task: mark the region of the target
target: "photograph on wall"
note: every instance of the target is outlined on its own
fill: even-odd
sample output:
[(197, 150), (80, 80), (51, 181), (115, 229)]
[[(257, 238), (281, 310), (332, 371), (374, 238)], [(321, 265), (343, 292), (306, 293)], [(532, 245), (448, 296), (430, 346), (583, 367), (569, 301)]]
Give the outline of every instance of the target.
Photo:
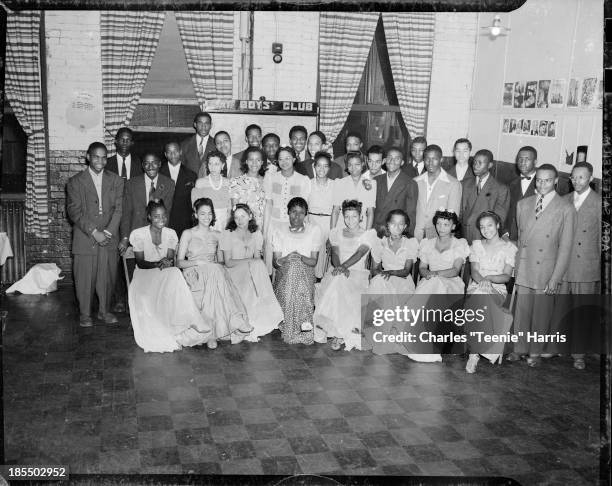
[(555, 107), (559, 108), (563, 107), (564, 103), (564, 99), (566, 88), (566, 79), (554, 79), (551, 83), (549, 94), (549, 105), (551, 108)]
[(508, 133), (509, 131), (510, 119), (506, 118), (503, 119), (502, 129), (502, 133)]
[(544, 120), (541, 120), (539, 123), (539, 130), (538, 132), (539, 136), (544, 137), (546, 137), (548, 132), (548, 122)]
[(531, 136), (538, 136), (539, 124), (539, 120), (533, 119), (535, 120), (531, 120), (531, 124), (530, 133)]
[(529, 135), (530, 133), (530, 126), (531, 122), (530, 119), (523, 119), (522, 126), (522, 133), (526, 135)]
[(596, 95), (594, 98), (593, 104), (593, 108), (598, 109), (602, 109), (603, 107), (603, 98), (604, 88), (603, 79), (599, 79), (598, 86)]
[(597, 85), (597, 78), (585, 78), (582, 84), (581, 107), (592, 107), (596, 95)]
[(525, 86), (522, 81), (514, 82), (513, 104), (514, 108), (523, 108), (524, 104), (524, 96)]
[(550, 138), (556, 138), (556, 122), (554, 121), (549, 121), (548, 124), (547, 132), (547, 136)]
[(551, 81), (549, 80), (540, 80), (538, 83), (537, 108), (548, 108), (549, 104), (549, 92)]
[(510, 108), (513, 104), (513, 99), (514, 83), (504, 83), (503, 96), (502, 106), (510, 106)]
[(509, 132), (510, 134), (514, 134), (516, 133), (517, 125), (517, 120), (513, 118), (514, 119), (510, 119)]
[(530, 81), (526, 83), (524, 99), (524, 108), (535, 108), (536, 104), (537, 92), (537, 87), (538, 81)]
[(568, 107), (579, 107), (580, 80), (575, 78), (572, 79), (570, 79), (568, 95), (567, 102)]

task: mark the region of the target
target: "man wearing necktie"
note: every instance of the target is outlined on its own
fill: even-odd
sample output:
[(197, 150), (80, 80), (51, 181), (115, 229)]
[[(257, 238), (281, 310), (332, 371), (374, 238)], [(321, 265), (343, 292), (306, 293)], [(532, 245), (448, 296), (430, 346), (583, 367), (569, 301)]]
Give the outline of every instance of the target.
[(126, 181), (138, 175), (142, 174), (142, 166), (140, 158), (131, 152), (134, 144), (133, 137), (133, 133), (131, 129), (127, 127), (121, 127), (117, 132), (115, 138), (116, 155), (109, 158), (105, 169), (121, 176)]
[(517, 290), (514, 332), (520, 337), (514, 348), (516, 354), (528, 355), (528, 366), (537, 366), (543, 353), (558, 353), (560, 348), (555, 343), (551, 345), (529, 338), (529, 333), (537, 332), (539, 336), (554, 335), (557, 331), (561, 331), (558, 320), (554, 319), (555, 296), (559, 291), (570, 261), (573, 241), (576, 212), (574, 207), (568, 199), (558, 195), (555, 190), (558, 177), (557, 169), (552, 164), (544, 164), (537, 169), (535, 177), (536, 194), (522, 199), (517, 204), (516, 216), (518, 231), (518, 248), (515, 283)]
[(510, 196), (510, 203), (505, 230), (504, 236), (512, 241), (516, 241), (518, 237), (518, 229), (516, 219), (516, 212), (518, 201), (535, 194), (535, 178), (537, 159), (537, 151), (534, 147), (528, 146), (524, 146), (518, 151), (515, 162), (520, 176), (510, 182), (509, 186)]
[[(206, 112), (199, 112), (194, 118), (193, 126), (196, 131), (196, 133), (182, 142), (180, 147), (183, 155), (183, 162), (189, 169), (199, 175), (201, 167), (205, 162), (207, 154), (217, 149), (213, 139), (210, 135), (212, 124), (212, 119), (210, 114)], [(205, 176), (207, 173), (205, 167), (203, 170)]]

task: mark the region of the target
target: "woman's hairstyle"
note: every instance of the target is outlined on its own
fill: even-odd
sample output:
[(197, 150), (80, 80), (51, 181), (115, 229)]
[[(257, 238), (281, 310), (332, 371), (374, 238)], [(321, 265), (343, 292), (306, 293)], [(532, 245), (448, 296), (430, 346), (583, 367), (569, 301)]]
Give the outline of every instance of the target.
[(230, 218), (225, 228), (231, 232), (237, 230), (237, 225), (234, 218), (236, 210), (242, 210), (246, 212), (249, 217), (248, 228), (249, 232), (253, 233), (257, 231), (258, 227), (254, 215), (252, 211), (248, 205), (243, 203), (237, 203), (231, 212)]
[(313, 160), (314, 160), (313, 167), (316, 165), (317, 161), (321, 158), (325, 158), (327, 161), (329, 166), (331, 167), (332, 160), (330, 154), (327, 152), (322, 150), (315, 153)]
[(406, 226), (401, 234), (404, 236), (409, 237), (409, 232), (410, 220), (408, 214), (404, 210), (400, 209), (394, 209), (389, 212), (386, 217), (384, 234), (388, 237), (390, 233), (388, 229), (388, 226), (394, 216), (403, 216)]
[(290, 212), (295, 206), (300, 207), (305, 210), (306, 214), (308, 214), (308, 205), (305, 199), (301, 197), (293, 197), (289, 202), (287, 206), (287, 211)]
[(166, 211), (166, 208), (162, 199), (154, 199), (150, 200), (146, 207), (146, 216), (148, 221), (150, 222), (152, 213), (157, 209), (162, 208)]
[(501, 237), (502, 223), (501, 217), (493, 211), (489, 210), (490, 211), (485, 211), (480, 214), (477, 218), (475, 224), (476, 228), (480, 231), (480, 223), (482, 219), (488, 218), (492, 218), (498, 226), (498, 235), (500, 235)]
[(343, 216), (347, 210), (354, 210), (361, 214), (362, 208), (362, 204), (360, 201), (354, 200), (343, 200), (341, 208)]
[(311, 132), (308, 138), (309, 138), (314, 135), (320, 138), (320, 139), (323, 145), (327, 143), (327, 139), (324, 133), (318, 130)]
[(455, 225), (455, 229), (451, 232), (453, 233), (458, 232), (459, 228), (459, 222), (457, 214), (453, 211), (443, 210), (437, 210), (433, 218), (434, 227), (439, 219), (443, 219), (451, 221)]
[(364, 157), (362, 153), (357, 151), (352, 151), (347, 153), (344, 157), (345, 163), (345, 172), (349, 174), (348, 167), (349, 163), (348, 165), (349, 160), (354, 159), (352, 158), (357, 158), (360, 160), (362, 168), (362, 172), (363, 172), (366, 166), (366, 161), (365, 163)]
[(248, 173), (249, 169), (247, 162), (249, 153), (259, 153), (262, 163), (258, 174), (263, 177), (265, 173), (266, 169), (266, 160), (267, 158), (262, 148), (257, 147), (248, 147), (244, 152), (242, 156), (241, 163), (241, 170), (244, 174)]
[(197, 221), (197, 213), (199, 209), (203, 206), (208, 206), (211, 210), (212, 218), (209, 226), (213, 226), (215, 224), (216, 220), (214, 205), (211, 199), (204, 197), (205, 198), (200, 198), (195, 201), (193, 205), (194, 211), (194, 216)]
[(221, 152), (217, 150), (213, 150), (206, 155), (206, 161), (207, 167), (211, 158), (215, 157), (219, 158), (222, 162), (224, 165), (227, 161), (226, 155)]
[(279, 148), (276, 153), (275, 156), (276, 161), (278, 161), (281, 152), (285, 151), (289, 153), (295, 161), (297, 157), (295, 150), (290, 146), (286, 146), (282, 147), (279, 147)]

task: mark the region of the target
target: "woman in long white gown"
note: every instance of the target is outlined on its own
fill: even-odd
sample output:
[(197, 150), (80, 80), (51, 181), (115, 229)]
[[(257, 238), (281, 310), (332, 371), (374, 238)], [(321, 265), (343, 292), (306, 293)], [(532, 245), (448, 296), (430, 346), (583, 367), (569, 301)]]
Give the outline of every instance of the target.
[(147, 207), (147, 217), (152, 225), (136, 229), (130, 235), (130, 242), (133, 247), (136, 261), (136, 268), (128, 292), (130, 316), (136, 343), (146, 352), (171, 352), (179, 349), (183, 346), (193, 346), (205, 343), (212, 338), (212, 323), (201, 316), (180, 270), (174, 266), (174, 259), (178, 238), (174, 230), (166, 227), (167, 213), (162, 201), (151, 201)]

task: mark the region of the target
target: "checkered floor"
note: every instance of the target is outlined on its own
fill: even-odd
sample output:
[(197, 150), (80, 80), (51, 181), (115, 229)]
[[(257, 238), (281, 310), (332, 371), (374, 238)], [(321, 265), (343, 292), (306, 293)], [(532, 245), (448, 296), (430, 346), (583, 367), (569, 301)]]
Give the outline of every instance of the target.
[(597, 360), (587, 359), (587, 371), (575, 371), (566, 357), (546, 360), (539, 369), (531, 369), (523, 362), (493, 366), (481, 360), (477, 375), (466, 375), (464, 357), (447, 355), (443, 364), (419, 364), (401, 356), (376, 356), (368, 352), (335, 352), (323, 345), (285, 345), (277, 331), (258, 343), (222, 344), (214, 352), (203, 346), (169, 354), (145, 354), (135, 345), (127, 316), (121, 317), (120, 327), (97, 324), (92, 329), (80, 329), (71, 288), (63, 288), (48, 296), (5, 296), (2, 307), (10, 312), (3, 343), (5, 464), (69, 464), (72, 473), (273, 474), (324, 473), (342, 475), (487, 475), (511, 477), (524, 484), (594, 484), (599, 474), (600, 365)]

